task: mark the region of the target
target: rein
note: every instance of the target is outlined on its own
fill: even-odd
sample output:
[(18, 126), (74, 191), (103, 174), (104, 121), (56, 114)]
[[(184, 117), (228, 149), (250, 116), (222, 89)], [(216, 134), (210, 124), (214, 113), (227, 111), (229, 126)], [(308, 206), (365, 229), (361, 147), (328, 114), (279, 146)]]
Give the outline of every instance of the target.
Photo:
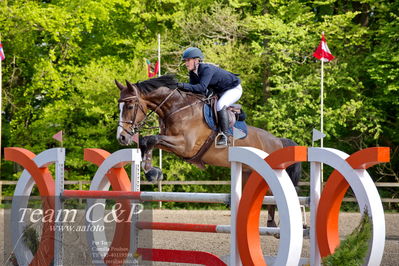
[[(178, 88), (176, 88), (171, 91), (159, 105), (147, 115), (144, 109), (140, 103), (138, 96), (131, 96), (118, 100), (118, 102), (122, 102), (127, 103), (133, 102), (135, 106), (135, 109), (132, 117), (136, 117), (137, 113), (139, 109), (144, 114), (144, 118), (140, 123), (135, 123), (131, 120), (127, 121), (120, 120), (118, 126), (122, 128), (126, 133), (132, 136), (138, 132), (142, 129), (155, 129), (161, 127), (149, 127), (151, 126), (144, 127), (148, 122), (148, 118), (159, 110), (171, 97)], [(203, 99), (202, 97), (198, 97), (199, 99), (192, 103), (176, 110), (169, 114), (163, 119), (164, 123), (172, 116), (182, 111), (202, 102), (206, 102), (210, 100), (210, 98)], [(130, 131), (126, 129), (121, 125), (122, 123), (131, 124)]]
[(175, 114), (180, 112), (193, 106), (197, 104), (202, 102), (206, 102), (206, 98), (205, 100), (201, 99), (198, 100), (190, 104), (180, 108), (167, 115), (164, 119), (164, 122), (168, 121), (169, 118)]

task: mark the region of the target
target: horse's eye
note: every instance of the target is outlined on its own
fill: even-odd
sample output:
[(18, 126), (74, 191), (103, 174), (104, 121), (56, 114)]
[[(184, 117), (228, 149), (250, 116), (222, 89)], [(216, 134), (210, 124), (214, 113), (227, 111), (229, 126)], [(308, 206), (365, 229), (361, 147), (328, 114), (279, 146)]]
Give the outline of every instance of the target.
[(128, 108), (130, 110), (132, 110), (134, 106), (135, 105), (128, 105), (127, 109)]

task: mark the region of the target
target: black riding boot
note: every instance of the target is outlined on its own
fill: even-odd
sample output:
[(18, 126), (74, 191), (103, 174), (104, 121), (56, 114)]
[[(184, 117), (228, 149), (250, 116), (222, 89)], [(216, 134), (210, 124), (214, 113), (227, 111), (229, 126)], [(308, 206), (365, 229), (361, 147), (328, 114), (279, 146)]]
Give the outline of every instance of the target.
[(222, 134), (218, 135), (220, 136), (216, 143), (219, 146), (227, 146), (228, 144), (228, 138), (227, 140), (229, 122), (228, 118), (228, 114), (225, 106), (223, 109), (217, 112), (218, 116), (219, 127), (220, 131)]

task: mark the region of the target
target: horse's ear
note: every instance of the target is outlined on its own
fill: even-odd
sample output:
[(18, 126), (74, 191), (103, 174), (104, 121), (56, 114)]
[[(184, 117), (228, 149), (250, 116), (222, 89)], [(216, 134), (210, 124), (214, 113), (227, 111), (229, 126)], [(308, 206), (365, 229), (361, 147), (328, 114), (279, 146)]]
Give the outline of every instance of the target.
[(137, 88), (133, 85), (127, 80), (126, 79), (126, 83), (127, 87), (129, 90), (134, 92), (136, 96), (137, 94), (138, 96), (138, 93)]
[(119, 82), (115, 79), (115, 83), (120, 90), (123, 90), (127, 88), (124, 86)]
[(134, 90), (133, 85), (127, 80), (125, 80), (126, 84), (128, 89), (133, 90)]

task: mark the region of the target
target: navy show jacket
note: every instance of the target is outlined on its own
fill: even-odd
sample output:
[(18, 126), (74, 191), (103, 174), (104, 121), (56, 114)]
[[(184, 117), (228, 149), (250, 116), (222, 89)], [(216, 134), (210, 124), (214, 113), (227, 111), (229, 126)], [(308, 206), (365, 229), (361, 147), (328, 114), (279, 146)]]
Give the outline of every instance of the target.
[(206, 94), (208, 89), (212, 90), (212, 91), (220, 96), (224, 92), (237, 86), (241, 83), (240, 79), (234, 74), (212, 64), (200, 63), (198, 67), (198, 75), (192, 71), (189, 72), (190, 83), (183, 83), (184, 89), (195, 93)]

